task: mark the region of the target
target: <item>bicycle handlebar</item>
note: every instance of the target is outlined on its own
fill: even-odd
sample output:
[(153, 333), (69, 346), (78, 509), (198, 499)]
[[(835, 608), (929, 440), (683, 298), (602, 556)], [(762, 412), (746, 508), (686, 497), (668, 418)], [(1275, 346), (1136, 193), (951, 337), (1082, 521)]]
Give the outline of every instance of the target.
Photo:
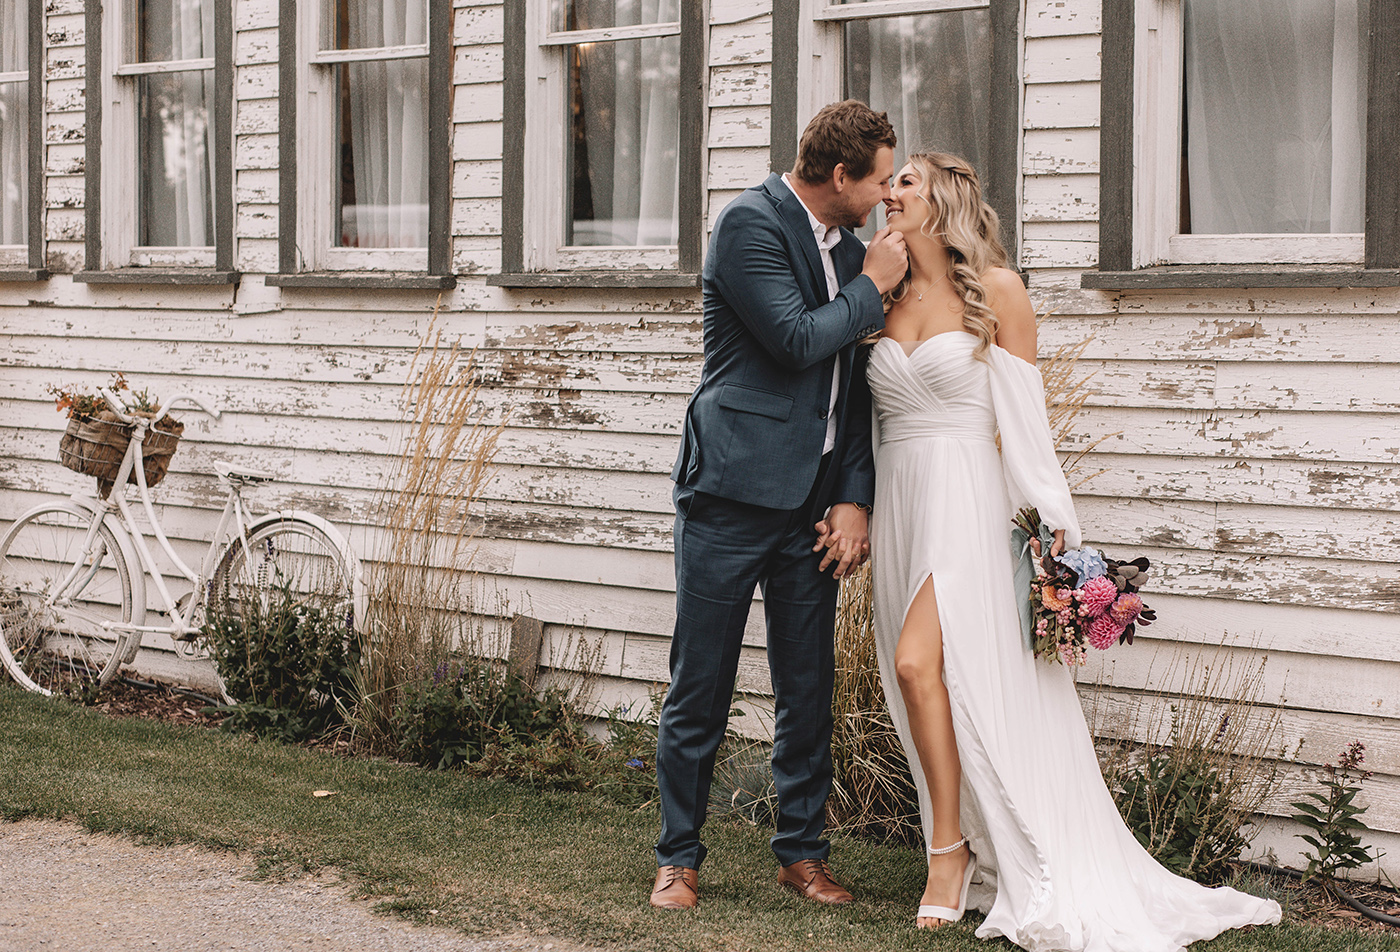
[[(182, 402), (216, 419), (220, 419), (221, 411), (211, 408), (198, 398), (188, 394), (177, 394), (169, 399), (155, 411), (154, 416), (149, 419), (148, 425), (153, 426), (168, 415), (175, 405)], [(107, 388), (99, 388), (98, 392), (104, 399), (108, 406), (121, 422), (132, 425), (135, 421), (129, 407), (119, 394)]]
[(113, 391), (106, 388), (98, 388), (98, 393), (103, 397), (109, 408), (118, 418), (122, 423), (131, 424), (133, 420), (124, 401)]
[(154, 422), (163, 418), (179, 403), (183, 402), (217, 420), (221, 417), (222, 412), (205, 404), (201, 399), (189, 394), (176, 394), (158, 409)]

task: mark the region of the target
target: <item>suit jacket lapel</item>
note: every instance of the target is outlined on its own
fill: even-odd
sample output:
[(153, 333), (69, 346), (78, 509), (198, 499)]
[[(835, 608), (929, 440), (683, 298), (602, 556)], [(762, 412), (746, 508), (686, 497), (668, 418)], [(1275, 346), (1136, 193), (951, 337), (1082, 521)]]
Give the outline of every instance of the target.
[(796, 237), (799, 247), (803, 250), (819, 305), (826, 303), (830, 300), (826, 285), (825, 272), (821, 262), (820, 255), (807, 213), (796, 196), (778, 174), (774, 172), (765, 183), (768, 190), (778, 201), (777, 208), (782, 219)]

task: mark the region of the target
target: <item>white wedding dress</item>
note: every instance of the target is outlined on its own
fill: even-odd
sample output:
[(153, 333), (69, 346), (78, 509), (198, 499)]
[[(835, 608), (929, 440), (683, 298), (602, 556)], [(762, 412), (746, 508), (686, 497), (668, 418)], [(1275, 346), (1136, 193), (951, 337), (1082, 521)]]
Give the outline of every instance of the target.
[(1173, 952), (1232, 927), (1279, 922), (1279, 904), (1226, 888), (1210, 889), (1170, 873), (1151, 858), (1122, 822), (1104, 782), (1069, 668), (1034, 658), (1023, 642), (1012, 584), (1011, 520), (1014, 506), (1034, 504), (1050, 527), (1065, 528), (1068, 547), (1080, 545), (1080, 528), (1052, 445), (1039, 371), (993, 344), (985, 361), (972, 357), (976, 339), (963, 331), (936, 335), (907, 355), (899, 343), (883, 337), (874, 345), (867, 369), (876, 415), (876, 489), (871, 531), (875, 632), (885, 694), (918, 787), (925, 840), (932, 834), (930, 801), (894, 671), (895, 648), (907, 609), (923, 582), (932, 575), (942, 633), (945, 671), (962, 771), (961, 826), (975, 852), (981, 880), (970, 891), (969, 906), (987, 913), (977, 937), (1005, 936), (1026, 950), (1088, 950), (1092, 952)]

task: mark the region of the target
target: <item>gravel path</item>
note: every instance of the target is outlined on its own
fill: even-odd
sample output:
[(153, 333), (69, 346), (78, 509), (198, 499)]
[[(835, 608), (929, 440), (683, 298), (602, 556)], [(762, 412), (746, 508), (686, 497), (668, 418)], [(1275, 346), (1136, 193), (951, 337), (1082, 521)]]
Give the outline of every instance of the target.
[(351, 899), (347, 889), (330, 876), (308, 877), (281, 884), (247, 880), (253, 866), (245, 857), (187, 847), (140, 846), (118, 837), (90, 834), (68, 823), (25, 821), (0, 825), (0, 952), (166, 952), (279, 952), (283, 950), (333, 950), (351, 952), (588, 952), (581, 947), (550, 938), (523, 936), (489, 940), (473, 939), (446, 927), (420, 926), (373, 914), (367, 902)]

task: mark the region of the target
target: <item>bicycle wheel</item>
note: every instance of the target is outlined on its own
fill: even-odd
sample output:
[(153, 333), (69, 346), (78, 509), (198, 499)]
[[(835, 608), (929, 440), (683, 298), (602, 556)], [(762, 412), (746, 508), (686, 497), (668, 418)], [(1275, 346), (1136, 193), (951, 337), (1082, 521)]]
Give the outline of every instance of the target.
[[(250, 620), (268, 617), (287, 604), (310, 606), (343, 626), (347, 645), (355, 636), (355, 586), (357, 567), (342, 542), (312, 522), (292, 515), (256, 527), (248, 536), (246, 549), (241, 538), (233, 539), (211, 578), (207, 613), (221, 613)], [(229, 695), (218, 661), (218, 652), (205, 645), (216, 658), (215, 669), (225, 701), (232, 703), (237, 699)]]
[(108, 682), (117, 672), (129, 638), (140, 636), (103, 626), (112, 623), (131, 623), (134, 606), (132, 577), (123, 551), (110, 527), (100, 524), (91, 552), (83, 549), (92, 521), (101, 517), (79, 507), (54, 504), (31, 511), (20, 518), (0, 540), (0, 660), (21, 687), (46, 695), (82, 696)]

